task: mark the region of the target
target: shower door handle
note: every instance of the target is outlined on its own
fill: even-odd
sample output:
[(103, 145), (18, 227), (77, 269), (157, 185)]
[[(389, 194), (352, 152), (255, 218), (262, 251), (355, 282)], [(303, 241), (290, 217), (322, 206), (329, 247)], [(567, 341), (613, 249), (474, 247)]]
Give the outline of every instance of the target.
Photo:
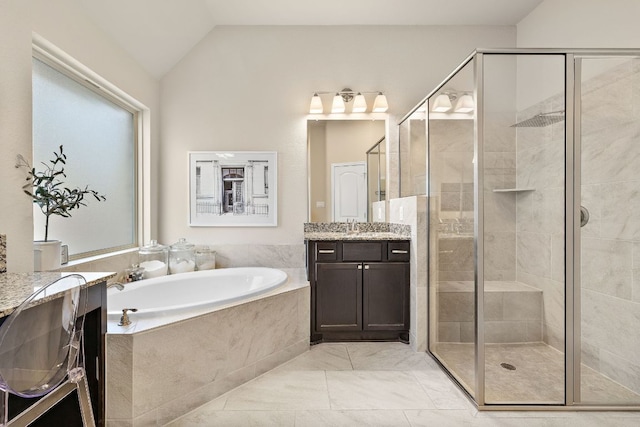
[(581, 206), (580, 209), (580, 226), (583, 227), (588, 223), (590, 217), (589, 215), (589, 211), (583, 206)]

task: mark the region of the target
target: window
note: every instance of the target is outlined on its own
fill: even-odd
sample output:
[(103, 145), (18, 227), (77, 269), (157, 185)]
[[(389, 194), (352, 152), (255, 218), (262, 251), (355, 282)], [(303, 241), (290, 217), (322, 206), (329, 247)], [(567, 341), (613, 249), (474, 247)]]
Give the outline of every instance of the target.
[[(139, 123), (139, 111), (116, 96), (97, 86), (53, 60), (36, 52), (33, 59), (33, 163), (37, 170), (42, 170), (38, 165), (53, 158), (53, 153), (62, 144), (67, 158), (65, 184), (71, 188), (88, 186), (106, 196), (106, 201), (100, 203), (91, 197), (86, 198), (87, 205), (71, 212), (72, 218), (51, 217), (48, 238), (60, 240), (68, 246), (71, 260), (138, 246), (138, 230), (137, 163)], [(34, 240), (42, 240), (44, 233), (44, 216), (34, 204)]]

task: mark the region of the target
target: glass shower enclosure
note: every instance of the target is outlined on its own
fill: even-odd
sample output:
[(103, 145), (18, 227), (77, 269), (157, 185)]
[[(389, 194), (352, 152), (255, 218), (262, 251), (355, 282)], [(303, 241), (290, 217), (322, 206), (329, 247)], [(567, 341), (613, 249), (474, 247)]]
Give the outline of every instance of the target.
[(493, 49), (475, 51), (400, 122), (422, 120), (426, 142), (426, 186), (429, 203), (428, 310), (429, 322), (428, 351), (481, 409), (525, 409), (573, 408), (640, 409), (640, 177), (640, 51), (622, 50)]

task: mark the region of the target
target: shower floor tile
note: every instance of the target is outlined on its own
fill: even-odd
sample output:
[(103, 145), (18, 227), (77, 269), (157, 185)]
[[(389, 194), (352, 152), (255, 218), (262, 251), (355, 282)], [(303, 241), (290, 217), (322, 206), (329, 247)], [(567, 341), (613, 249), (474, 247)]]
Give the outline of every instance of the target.
[[(485, 355), (485, 398), (487, 403), (506, 404), (542, 403), (559, 404), (564, 403), (564, 355), (552, 347), (542, 343), (529, 343), (525, 344), (487, 344)], [(640, 395), (639, 395), (583, 365), (582, 370), (582, 401), (589, 402), (627, 404), (640, 404)], [(437, 347), (437, 355), (463, 385), (472, 391), (475, 386), (474, 361), (474, 343), (439, 343)], [(516, 370), (511, 370), (502, 366), (503, 363), (514, 366)]]

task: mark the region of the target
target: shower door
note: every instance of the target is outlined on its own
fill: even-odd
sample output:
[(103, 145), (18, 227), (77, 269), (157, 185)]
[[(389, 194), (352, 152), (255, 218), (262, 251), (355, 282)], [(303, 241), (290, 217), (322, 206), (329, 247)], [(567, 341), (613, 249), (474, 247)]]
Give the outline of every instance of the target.
[(482, 127), (478, 145), (479, 159), (477, 175), (481, 190), (476, 196), (479, 201), (478, 211), (482, 214), (482, 247), (478, 279), (481, 291), (478, 307), (483, 309), (478, 315), (480, 346), (483, 351), (478, 373), (484, 376), (483, 405), (561, 405), (565, 403), (565, 197), (565, 147), (565, 56), (560, 54), (512, 55), (484, 54), (483, 59), (482, 92), (478, 98), (483, 108), (478, 119)]
[(578, 155), (576, 165), (576, 223), (580, 220), (582, 227), (576, 226), (576, 262), (575, 312), (576, 362), (574, 368), (576, 378), (574, 399), (576, 403), (594, 405), (640, 405), (640, 286), (640, 59), (635, 56), (576, 58), (576, 122), (575, 127)]

